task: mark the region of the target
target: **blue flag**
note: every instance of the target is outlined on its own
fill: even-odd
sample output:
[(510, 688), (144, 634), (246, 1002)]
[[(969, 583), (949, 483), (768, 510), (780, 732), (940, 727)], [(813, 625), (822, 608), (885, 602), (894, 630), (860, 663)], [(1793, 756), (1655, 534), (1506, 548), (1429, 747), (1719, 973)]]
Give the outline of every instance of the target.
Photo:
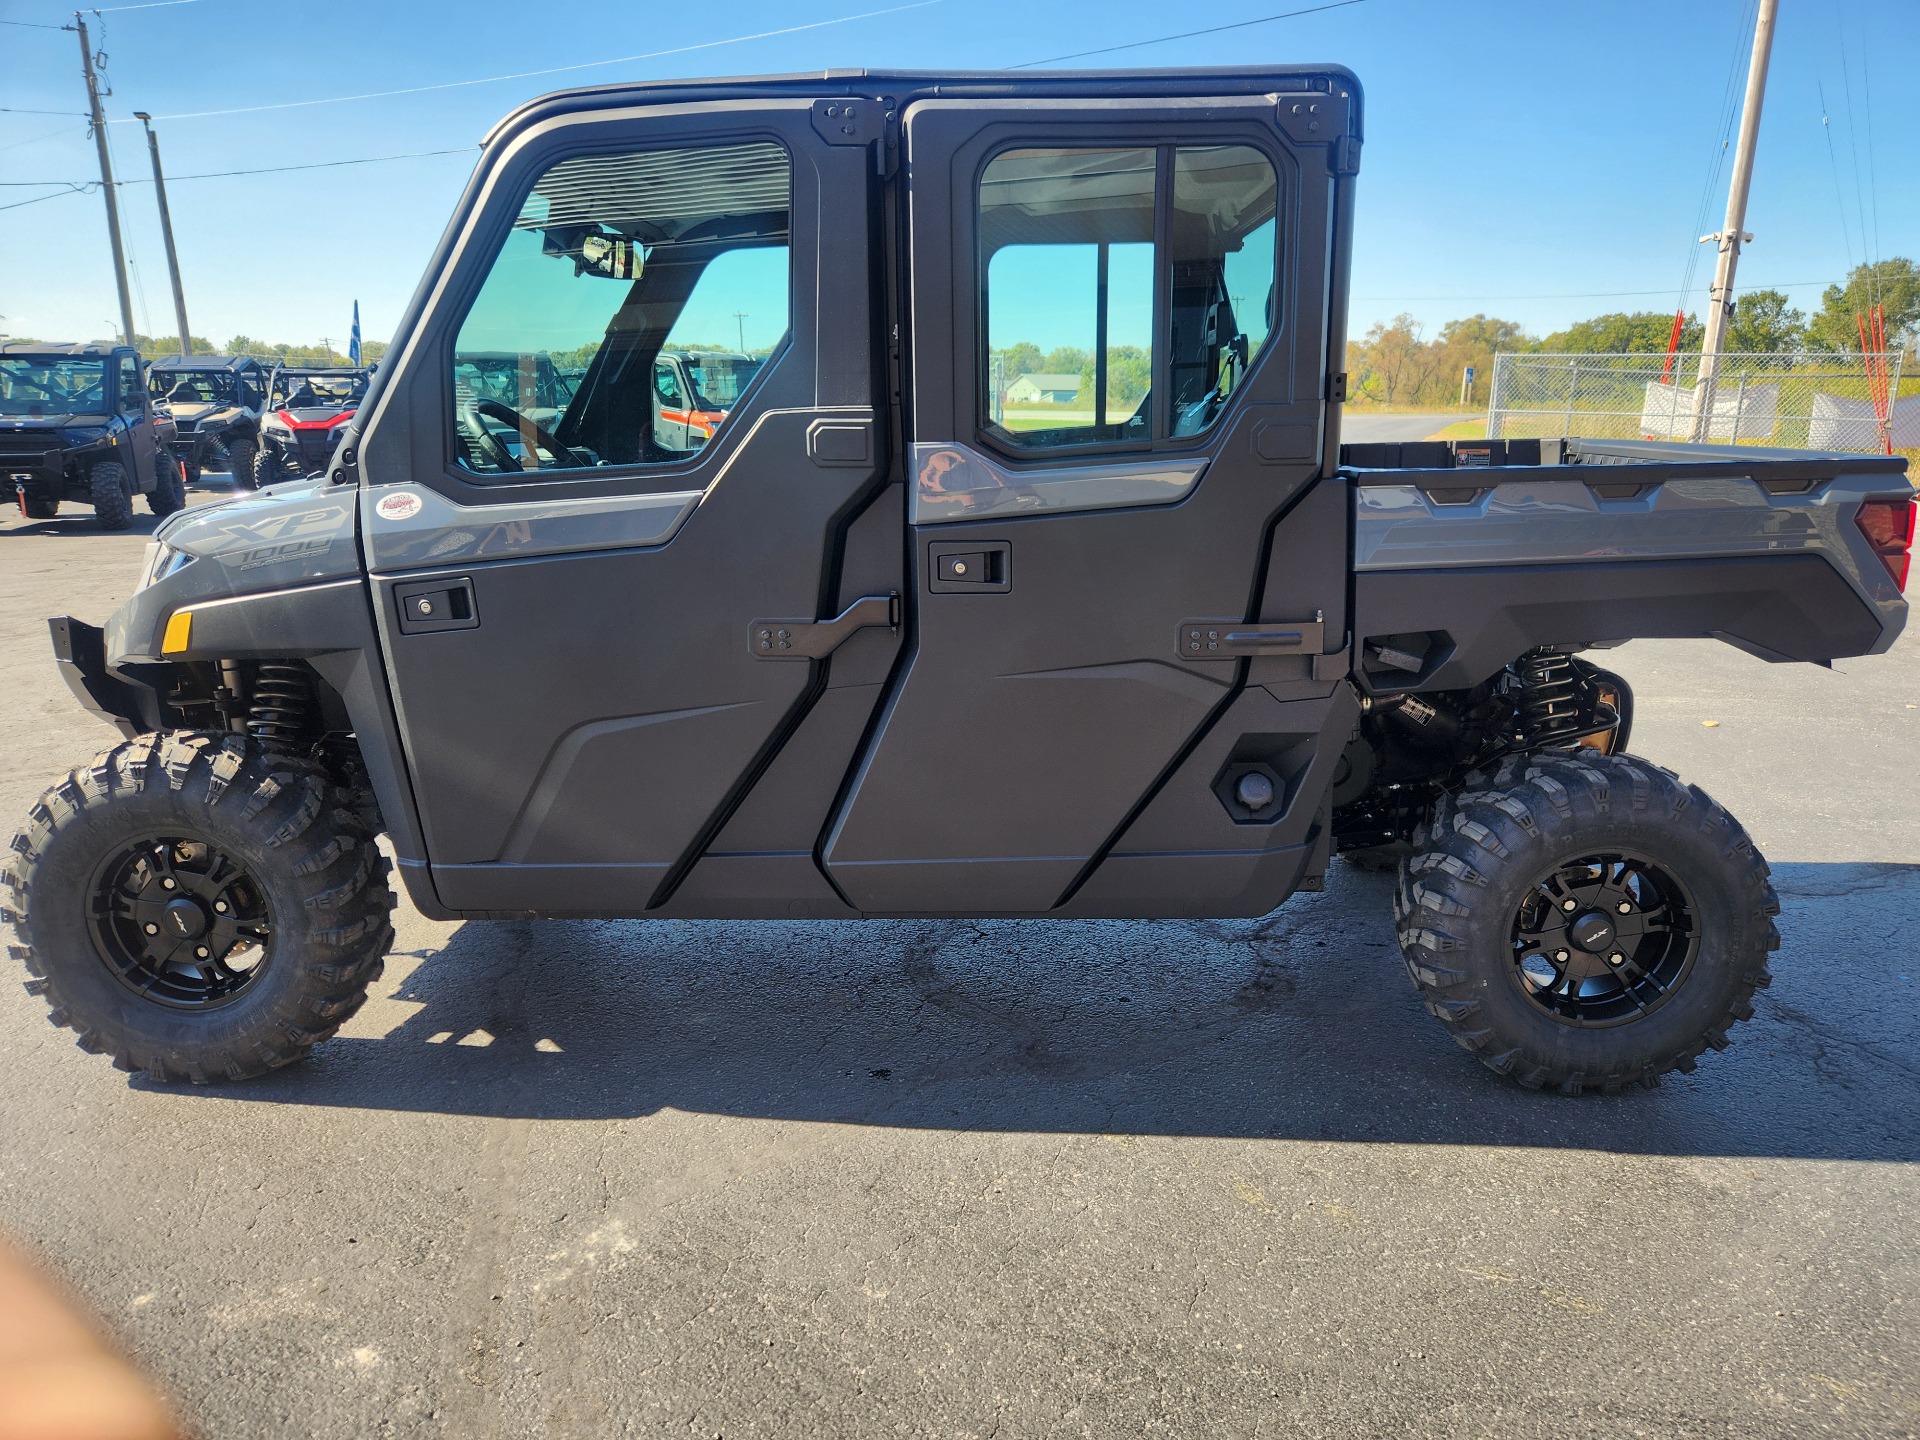
[(353, 317), (349, 348), (349, 360), (352, 365), (359, 366), (362, 362), (361, 330), (357, 299), (353, 308)]

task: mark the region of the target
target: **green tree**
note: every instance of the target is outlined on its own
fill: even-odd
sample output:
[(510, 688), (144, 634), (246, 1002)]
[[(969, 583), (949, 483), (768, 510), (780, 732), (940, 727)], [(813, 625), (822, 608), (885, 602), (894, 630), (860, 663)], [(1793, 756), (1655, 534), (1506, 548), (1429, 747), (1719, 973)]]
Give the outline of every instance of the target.
[(1043, 356), (1038, 346), (1031, 342), (1023, 341), (1009, 346), (999, 353), (1005, 380), (1009, 383), (1023, 375), (1044, 372)]
[[(1609, 313), (1578, 322), (1543, 339), (1536, 348), (1546, 353), (1666, 353), (1673, 324), (1673, 314), (1654, 311)], [(1695, 316), (1687, 315), (1680, 340), (1680, 350), (1698, 349), (1703, 335), (1703, 327)]]
[(1402, 312), (1390, 322), (1376, 322), (1358, 342), (1349, 342), (1349, 394), (1358, 400), (1387, 404), (1410, 404), (1439, 371), (1439, 347), (1425, 342), (1423, 325), (1410, 314)]
[(1076, 373), (1091, 364), (1091, 354), (1087, 349), (1071, 346), (1062, 346), (1047, 352), (1042, 363), (1035, 367), (1035, 373), (1060, 374)]
[(1903, 257), (1894, 257), (1871, 264), (1860, 265), (1851, 272), (1845, 286), (1830, 286), (1824, 291), (1822, 305), (1808, 327), (1808, 344), (1813, 349), (1854, 351), (1860, 348), (1858, 316), (1865, 314), (1876, 301), (1883, 307), (1889, 339), (1911, 346), (1920, 330), (1920, 266)]
[(1484, 400), (1490, 389), (1495, 354), (1527, 350), (1534, 342), (1519, 323), (1479, 314), (1445, 323), (1435, 344), (1437, 353), (1434, 373), (1426, 380), (1417, 398), (1420, 403), (1452, 404), (1458, 401), (1465, 368), (1472, 365), (1476, 373), (1474, 400)]
[(1762, 289), (1749, 292), (1738, 299), (1726, 336), (1725, 350), (1738, 353), (1777, 353), (1799, 350), (1806, 341), (1807, 318), (1804, 312), (1791, 306), (1787, 295), (1780, 290)]

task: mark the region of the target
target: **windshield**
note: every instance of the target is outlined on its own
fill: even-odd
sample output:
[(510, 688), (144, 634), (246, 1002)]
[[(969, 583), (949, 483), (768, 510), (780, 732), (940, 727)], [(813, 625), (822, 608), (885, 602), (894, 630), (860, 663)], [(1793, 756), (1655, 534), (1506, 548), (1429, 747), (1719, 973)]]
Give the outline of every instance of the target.
[(149, 370), (149, 388), (157, 399), (176, 403), (230, 403), (234, 396), (234, 380), (231, 372), (166, 370), (155, 368)]
[(85, 359), (0, 357), (0, 415), (30, 415), (98, 412), (106, 410), (106, 362), (102, 359)]
[(763, 363), (763, 359), (740, 354), (734, 355), (693, 354), (685, 357), (686, 368), (693, 386), (695, 399), (700, 408), (710, 411), (726, 411), (731, 409)]
[(354, 405), (363, 397), (366, 387), (366, 377), (350, 372), (327, 373), (283, 373), (275, 377), (271, 402), (272, 408), (319, 408)]
[(455, 386), (457, 399), (463, 403), (473, 399), (492, 399), (525, 413), (535, 409), (563, 410), (572, 396), (572, 387), (562, 384), (548, 356), (480, 356), (456, 355)]

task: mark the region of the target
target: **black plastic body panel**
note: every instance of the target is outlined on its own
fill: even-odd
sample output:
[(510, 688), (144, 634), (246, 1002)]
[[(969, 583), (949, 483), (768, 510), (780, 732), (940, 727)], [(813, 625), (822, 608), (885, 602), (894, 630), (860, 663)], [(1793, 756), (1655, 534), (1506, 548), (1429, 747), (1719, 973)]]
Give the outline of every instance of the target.
[(149, 727), (141, 723), (141, 703), (136, 688), (108, 673), (102, 629), (68, 617), (52, 617), (48, 622), (56, 661), (62, 678), (82, 707), (130, 739)]
[(1391, 684), (1380, 688), (1459, 689), (1477, 684), (1531, 648), (1547, 644), (1608, 642), (1639, 638), (1718, 638), (1765, 659), (1816, 661), (1868, 652), (1883, 635), (1879, 618), (1831, 564), (1811, 554), (1679, 560), (1461, 567), (1360, 573), (1355, 580), (1355, 631), (1362, 637), (1415, 632), (1444, 632), (1453, 648), (1414, 685)]

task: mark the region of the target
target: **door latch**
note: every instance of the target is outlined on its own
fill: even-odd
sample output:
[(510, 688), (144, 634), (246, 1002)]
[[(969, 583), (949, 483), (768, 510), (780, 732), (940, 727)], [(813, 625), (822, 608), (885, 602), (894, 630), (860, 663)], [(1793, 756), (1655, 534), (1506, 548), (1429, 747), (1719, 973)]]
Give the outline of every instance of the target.
[(1181, 622), (1176, 646), (1181, 657), (1188, 660), (1209, 660), (1258, 656), (1320, 655), (1325, 645), (1324, 612), (1317, 612), (1311, 621), (1250, 624), (1236, 621), (1190, 620)]
[(473, 584), (469, 577), (433, 581), (395, 586), (394, 597), (400, 632), (407, 634), (432, 633), (478, 627), (479, 621), (474, 602)]
[(760, 659), (814, 659), (826, 657), (860, 629), (875, 627), (898, 628), (900, 620), (900, 596), (896, 593), (861, 597), (838, 616), (829, 620), (755, 619), (749, 629), (749, 651)]

